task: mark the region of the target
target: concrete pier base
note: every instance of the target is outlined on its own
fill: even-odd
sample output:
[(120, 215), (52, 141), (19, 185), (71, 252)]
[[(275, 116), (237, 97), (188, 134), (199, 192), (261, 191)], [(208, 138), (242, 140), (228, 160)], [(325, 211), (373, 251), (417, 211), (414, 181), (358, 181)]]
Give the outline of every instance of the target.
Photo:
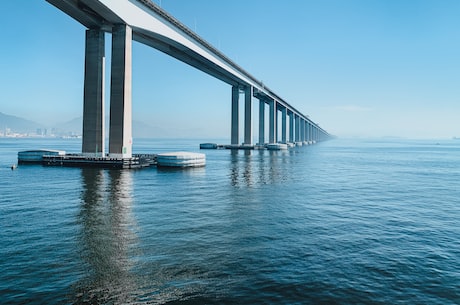
[(238, 150), (251, 150), (255, 149), (255, 146), (253, 145), (245, 145), (247, 144), (240, 145), (236, 144), (232, 144), (230, 145), (225, 145), (226, 150), (227, 149)]

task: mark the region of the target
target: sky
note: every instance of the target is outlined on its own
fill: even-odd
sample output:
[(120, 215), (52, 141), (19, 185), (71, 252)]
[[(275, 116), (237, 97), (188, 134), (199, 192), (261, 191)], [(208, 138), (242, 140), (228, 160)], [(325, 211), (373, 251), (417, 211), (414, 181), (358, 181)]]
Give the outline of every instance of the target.
[[(330, 133), (342, 137), (378, 137), (393, 136), (409, 138), (449, 138), (460, 135), (460, 1), (454, 0), (245, 0), (222, 1), (210, 0), (154, 0), (164, 9), (217, 48), (293, 106)], [(0, 52), (0, 112), (25, 118), (49, 125), (69, 121), (82, 115), (85, 30), (83, 26), (44, 0), (1, 0), (0, 5), (0, 25), (3, 30)], [(147, 46), (133, 42), (133, 119), (189, 136), (230, 138), (231, 89), (229, 85)], [(106, 36), (107, 66), (110, 66), (110, 34)], [(258, 100), (254, 98), (253, 112), (257, 119)], [(106, 77), (107, 109), (110, 77)], [(253, 138), (257, 138), (257, 124), (255, 120)]]

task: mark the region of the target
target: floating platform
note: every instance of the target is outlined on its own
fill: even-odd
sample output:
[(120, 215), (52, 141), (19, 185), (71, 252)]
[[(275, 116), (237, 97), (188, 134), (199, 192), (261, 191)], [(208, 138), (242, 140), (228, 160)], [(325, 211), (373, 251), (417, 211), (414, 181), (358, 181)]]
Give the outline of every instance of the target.
[(80, 154), (66, 154), (65, 151), (51, 150), (32, 150), (28, 151), (23, 151), (18, 153), (18, 164), (40, 164), (46, 166), (86, 167), (110, 168), (117, 169), (130, 169), (147, 167), (156, 164), (156, 155), (150, 154), (134, 155), (130, 158), (115, 158), (107, 156), (103, 156), (99, 157)]
[(39, 150), (30, 150), (18, 152), (18, 164), (42, 164), (44, 155), (45, 156), (63, 156), (67, 153), (65, 151), (59, 150), (37, 149)]
[(157, 155), (157, 166), (162, 167), (174, 167), (178, 168), (191, 167), (201, 167), (205, 166), (206, 162), (206, 158), (205, 154), (188, 152), (173, 152), (169, 153), (163, 153)]
[(288, 145), (283, 143), (271, 143), (266, 145), (267, 150), (286, 150), (288, 149)]
[(177, 168), (194, 167), (203, 167), (206, 163), (206, 154), (186, 152), (176, 152), (157, 154), (135, 154), (130, 158), (126, 158), (106, 156), (100, 156), (81, 154), (66, 154), (65, 151), (49, 150), (32, 150), (30, 151), (23, 151), (18, 153), (18, 164), (40, 164), (46, 166), (84, 167), (90, 167), (114, 169), (134, 169), (148, 167), (154, 165), (162, 167), (173, 167)]
[(152, 165), (151, 161), (144, 158), (134, 156), (131, 158), (122, 158), (100, 157), (92, 157), (81, 155), (74, 155), (54, 156), (44, 155), (42, 164), (48, 166), (56, 166), (79, 167), (95, 167), (102, 168), (125, 169), (130, 169), (147, 167)]
[(218, 144), (214, 143), (201, 143), (200, 145), (200, 149), (218, 149)]
[(231, 144), (229, 145), (225, 145), (225, 148), (228, 149), (232, 149), (237, 150), (235, 149), (246, 150), (252, 150), (256, 147), (254, 145), (250, 145), (244, 144), (240, 145), (236, 144)]

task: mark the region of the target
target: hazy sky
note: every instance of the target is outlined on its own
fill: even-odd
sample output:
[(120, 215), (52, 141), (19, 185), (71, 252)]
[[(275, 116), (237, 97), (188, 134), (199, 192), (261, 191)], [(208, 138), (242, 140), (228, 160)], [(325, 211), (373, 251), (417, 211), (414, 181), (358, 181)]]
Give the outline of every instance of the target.
[[(308, 115), (330, 133), (340, 136), (396, 136), (424, 138), (460, 136), (460, 0), (292, 0), (288, 1), (260, 0), (155, 0), (163, 8), (220, 50), (299, 110)], [(0, 23), (2, 30), (0, 65), (0, 112), (23, 117), (47, 124), (67, 121), (82, 115), (85, 28), (44, 0), (1, 0), (0, 5)], [(164, 128), (193, 131), (197, 137), (230, 137), (231, 87), (154, 49), (133, 42), (133, 118)], [(110, 35), (107, 35), (107, 66), (110, 66)], [(254, 110), (257, 114), (258, 100), (254, 99)]]

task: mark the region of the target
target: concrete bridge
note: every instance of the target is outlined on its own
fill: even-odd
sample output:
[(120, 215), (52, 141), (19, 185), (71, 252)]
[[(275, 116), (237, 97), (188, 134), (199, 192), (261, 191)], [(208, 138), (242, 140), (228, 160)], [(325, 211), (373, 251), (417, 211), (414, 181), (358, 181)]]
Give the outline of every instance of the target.
[[(250, 74), (169, 14), (149, 0), (45, 0), (87, 27), (86, 36), (84, 85), (83, 139), (82, 154), (101, 156), (105, 154), (104, 139), (104, 95), (105, 33), (112, 33), (112, 49), (110, 102), (109, 156), (113, 157), (132, 158), (132, 78), (131, 74), (132, 50), (132, 40), (148, 45), (223, 81), (231, 86), (231, 144), (239, 148), (239, 117), (240, 93), (244, 93), (244, 139), (243, 146), (251, 148), (253, 135), (252, 124), (253, 119), (252, 108), (253, 96), (259, 100), (259, 144), (267, 143), (265, 133), (265, 108), (269, 104), (269, 128), (268, 143), (287, 142), (306, 142), (313, 143), (327, 139), (329, 135), (326, 131), (279, 96)], [(281, 116), (281, 130), (277, 127), (279, 113)], [(281, 131), (281, 140), (276, 138)]]

